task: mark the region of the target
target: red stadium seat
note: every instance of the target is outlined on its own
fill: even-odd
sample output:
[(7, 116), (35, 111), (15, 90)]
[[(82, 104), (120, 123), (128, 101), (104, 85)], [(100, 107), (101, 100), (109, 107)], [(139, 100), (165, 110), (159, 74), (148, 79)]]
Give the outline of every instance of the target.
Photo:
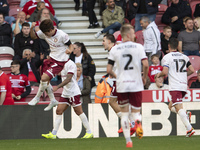
[(135, 26), (135, 19), (134, 17), (131, 21), (131, 24), (134, 28)]
[(10, 68), (12, 60), (1, 60), (0, 63), (0, 65), (2, 69), (2, 71), (6, 73), (7, 74), (11, 72), (11, 68)]
[(22, 8), (20, 7), (12, 7), (11, 9), (10, 7), (9, 16), (11, 16), (15, 17), (16, 20), (17, 18), (17, 16), (18, 12), (22, 11)]
[(9, 5), (9, 6), (13, 6), (14, 5), (19, 6), (20, 5), (20, 1), (22, 0), (7, 0), (7, 1)]
[(200, 68), (200, 57), (199, 56), (191, 55), (193, 56), (188, 56), (192, 65), (197, 72)]
[(194, 76), (188, 79), (188, 86), (190, 87), (193, 81), (194, 83), (197, 79), (197, 76)]
[(156, 25), (158, 26), (159, 30), (163, 30), (164, 27), (168, 25), (164, 24), (161, 22), (162, 16), (161, 14), (157, 14), (155, 20)]
[[(25, 100), (27, 101), (25, 102), (28, 102), (32, 100), (35, 96), (36, 95), (39, 88), (40, 87), (35, 86), (31, 86), (31, 93), (27, 96)], [(40, 101), (43, 101), (44, 99), (44, 94), (43, 94), (40, 99)]]
[[(194, 4), (190, 5), (192, 10), (192, 17), (193, 17), (195, 10), (197, 4), (200, 4), (200, 1), (198, 1), (198, 3), (196, 3), (196, 1), (194, 1), (192, 3), (194, 3)], [(196, 4), (196, 5), (195, 4)]]
[(129, 20), (125, 18), (124, 17), (124, 21), (125, 23), (129, 23)]
[(142, 30), (140, 31), (138, 31), (134, 34), (136, 34), (136, 42), (141, 44), (144, 45), (144, 39)]
[(2, 46), (4, 47), (0, 47), (0, 60), (12, 60), (12, 59), (14, 55), (14, 50), (10, 47), (8, 47), (4, 46), (6, 47)]
[(167, 10), (168, 6), (163, 4), (159, 4), (158, 6), (158, 10), (157, 14), (163, 15), (166, 10)]
[(117, 39), (117, 38), (120, 33), (120, 31), (116, 31), (113, 35), (114, 35), (115, 39)]

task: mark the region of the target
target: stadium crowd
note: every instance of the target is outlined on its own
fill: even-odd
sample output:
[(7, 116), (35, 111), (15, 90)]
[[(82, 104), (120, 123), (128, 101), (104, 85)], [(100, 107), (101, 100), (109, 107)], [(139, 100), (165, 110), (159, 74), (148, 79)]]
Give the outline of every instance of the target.
[[(149, 80), (146, 84), (145, 89), (166, 89), (168, 82), (168, 77), (160, 78), (154, 76), (161, 72), (163, 68), (160, 63), (161, 59), (169, 52), (168, 46), (169, 40), (173, 37), (177, 38), (179, 42), (178, 51), (188, 56), (194, 66), (196, 73), (192, 76), (188, 76), (188, 88), (200, 88), (199, 80), (200, 66), (195, 67), (196, 64), (200, 63), (200, 2), (193, 0), (152, 0), (148, 4), (146, 0), (99, 0), (100, 10), (103, 20), (103, 29), (95, 34), (93, 38), (99, 38), (101, 34), (113, 34), (118, 44), (122, 41), (121, 35), (119, 31), (122, 24), (129, 23), (135, 27), (136, 42), (144, 45), (145, 51), (150, 65), (148, 75)], [(0, 0), (0, 86), (0, 105), (13, 104), (16, 102), (23, 102), (27, 101), (25, 97), (29, 95), (31, 86), (39, 86), (43, 64), (49, 58), (50, 46), (45, 40), (39, 39), (33, 39), (31, 35), (31, 27), (33, 22), (36, 22), (35, 27), (39, 29), (40, 23), (46, 19), (52, 19), (55, 29), (58, 29), (61, 23), (56, 17), (54, 9), (48, 0), (22, 0), (12, 4), (12, 0)], [(96, 86), (94, 78), (96, 73), (96, 67), (92, 58), (88, 52), (84, 44), (77, 41), (73, 45), (74, 49), (69, 58), (77, 64), (77, 81), (81, 91), (83, 103), (91, 103), (90, 95), (92, 87)], [(89, 15), (89, 24), (88, 29), (97, 28), (100, 26), (93, 10), (95, 5), (96, 0), (91, 5), (90, 0), (83, 0), (82, 16)], [(51, 80), (51, 85), (58, 85), (61, 81), (61, 75), (59, 74)], [(1, 53), (6, 46), (12, 48), (14, 52), (13, 58), (8, 58), (9, 52), (8, 47), (5, 54)], [(10, 59), (10, 69), (4, 68), (3, 63), (6, 59)], [(75, 0), (75, 10), (79, 11), (80, 1)], [(19, 12), (11, 13), (15, 8), (20, 8)], [(18, 68), (20, 70), (13, 70)], [(84, 95), (84, 89), (86, 92)]]

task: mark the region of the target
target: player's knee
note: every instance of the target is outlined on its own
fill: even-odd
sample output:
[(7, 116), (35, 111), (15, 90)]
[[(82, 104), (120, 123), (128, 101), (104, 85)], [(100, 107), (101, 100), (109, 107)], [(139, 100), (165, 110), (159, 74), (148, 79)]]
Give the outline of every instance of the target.
[(62, 115), (63, 111), (59, 109), (57, 109), (56, 112), (57, 115)]
[(44, 82), (50, 81), (48, 80), (50, 79), (48, 75), (44, 74), (41, 76), (41, 81)]
[(82, 114), (84, 112), (81, 110), (74, 110), (75, 112), (78, 116)]

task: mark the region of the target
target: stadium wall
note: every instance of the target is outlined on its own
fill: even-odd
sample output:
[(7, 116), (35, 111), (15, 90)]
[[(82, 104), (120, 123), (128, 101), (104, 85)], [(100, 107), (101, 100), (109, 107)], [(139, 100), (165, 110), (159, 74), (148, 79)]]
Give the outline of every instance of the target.
[[(26, 105), (16, 105), (12, 106), (0, 106), (0, 139), (37, 139), (42, 138), (40, 134), (47, 133), (52, 130), (53, 126), (53, 121), (56, 115), (55, 112), (56, 108), (50, 111), (46, 112), (42, 111), (47, 105), (38, 105), (33, 107)], [(169, 96), (169, 91), (144, 91), (143, 94), (142, 115), (143, 123), (144, 136), (158, 136), (181, 135), (186, 135), (186, 130), (179, 117), (175, 114), (170, 112), (168, 108)], [(84, 104), (83, 109), (88, 119), (93, 133), (95, 138), (102, 137), (116, 137), (123, 136), (123, 134), (117, 132), (120, 127), (120, 121), (119, 119), (111, 107), (107, 104)], [(85, 130), (78, 116), (74, 113), (73, 108), (68, 108), (63, 116), (63, 120), (57, 134), (58, 138), (80, 138), (85, 134)], [(192, 112), (192, 116), (191, 121), (192, 125), (196, 131), (195, 135), (200, 135), (200, 94), (200, 90), (188, 90), (187, 94), (184, 100), (184, 109)]]

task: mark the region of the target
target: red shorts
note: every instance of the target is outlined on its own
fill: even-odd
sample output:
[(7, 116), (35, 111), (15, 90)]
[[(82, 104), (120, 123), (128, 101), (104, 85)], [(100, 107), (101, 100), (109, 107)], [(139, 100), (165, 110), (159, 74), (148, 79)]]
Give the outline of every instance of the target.
[(186, 94), (186, 92), (182, 91), (170, 91), (171, 98), (172, 104), (173, 102), (172, 106), (173, 106), (178, 103), (182, 103), (182, 100)]
[(66, 104), (70, 106), (71, 104), (72, 107), (76, 107), (82, 104), (80, 97), (80, 95), (76, 95), (76, 96), (69, 98), (60, 97), (59, 102), (59, 104)]
[(50, 78), (50, 79), (54, 78), (57, 74), (61, 72), (66, 62), (61, 62), (54, 60), (56, 59), (51, 58), (50, 59), (46, 59), (43, 63), (42, 72), (43, 73), (47, 74)]
[(110, 97), (115, 98), (117, 98), (116, 85), (116, 81), (113, 81), (113, 87), (111, 92)]
[(118, 102), (119, 106), (122, 106), (130, 104), (136, 109), (140, 109), (141, 108), (142, 98), (142, 93), (141, 91), (139, 92), (135, 92), (121, 93), (117, 93), (118, 98)]

